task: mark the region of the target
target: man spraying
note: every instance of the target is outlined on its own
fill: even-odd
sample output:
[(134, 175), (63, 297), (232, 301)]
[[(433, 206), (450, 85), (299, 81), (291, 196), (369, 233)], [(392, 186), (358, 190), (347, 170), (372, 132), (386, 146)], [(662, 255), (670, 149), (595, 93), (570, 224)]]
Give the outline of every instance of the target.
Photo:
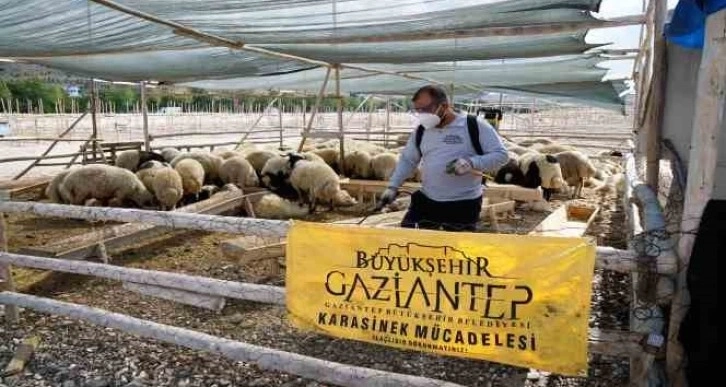
[(444, 90), (437, 86), (430, 85), (421, 88), (413, 96), (414, 109), (418, 123), (417, 128), (409, 138), (386, 190), (381, 195), (379, 206), (387, 205), (395, 199), (403, 182), (412, 175), (421, 162), (422, 189), (412, 194), (410, 206), (400, 226), (408, 228), (443, 229), (447, 231), (475, 231), (482, 205), (483, 189), (481, 171), (496, 171), (508, 161), (508, 154), (499, 136), (492, 126), (484, 120), (454, 111)]

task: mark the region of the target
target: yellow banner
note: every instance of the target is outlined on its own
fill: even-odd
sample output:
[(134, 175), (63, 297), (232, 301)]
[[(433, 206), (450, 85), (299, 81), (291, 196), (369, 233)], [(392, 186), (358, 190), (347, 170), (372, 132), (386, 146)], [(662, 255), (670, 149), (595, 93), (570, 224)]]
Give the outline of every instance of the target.
[(299, 328), (312, 329), (332, 336), (433, 353), (486, 360), (573, 376), (587, 373), (587, 345), (591, 290), (596, 247), (584, 238), (540, 237), (496, 234), (458, 233), (404, 229), (380, 229), (301, 222), (295, 222), (288, 236), (286, 281), (287, 307), (290, 319)]

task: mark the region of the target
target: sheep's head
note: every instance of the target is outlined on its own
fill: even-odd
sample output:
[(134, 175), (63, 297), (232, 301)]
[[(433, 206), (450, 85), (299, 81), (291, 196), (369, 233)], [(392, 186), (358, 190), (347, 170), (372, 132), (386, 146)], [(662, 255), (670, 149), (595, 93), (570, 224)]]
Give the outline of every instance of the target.
[(152, 207), (156, 205), (156, 201), (154, 195), (146, 189), (146, 187), (141, 183), (134, 186), (134, 194), (132, 199), (138, 206), (143, 207)]
[(260, 181), (254, 168), (250, 168), (245, 180), (245, 186), (249, 187), (258, 186), (260, 182)]

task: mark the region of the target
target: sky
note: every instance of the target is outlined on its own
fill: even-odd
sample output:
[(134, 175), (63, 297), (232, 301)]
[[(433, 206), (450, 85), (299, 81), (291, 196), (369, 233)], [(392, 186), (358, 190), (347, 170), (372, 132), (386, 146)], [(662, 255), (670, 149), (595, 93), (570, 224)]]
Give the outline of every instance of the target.
[[(586, 38), (587, 43), (613, 43), (606, 48), (638, 48), (639, 42), (640, 30), (641, 26), (626, 26), (624, 27), (594, 29), (589, 32)], [(603, 0), (600, 9), (599, 17), (604, 18), (610, 18), (638, 14), (643, 12), (642, 7), (642, 0)], [(632, 72), (633, 60), (611, 61), (602, 62), (601, 66), (606, 67), (610, 69), (605, 79), (612, 79), (629, 78)], [(668, 9), (674, 9), (678, 0), (668, 0)]]

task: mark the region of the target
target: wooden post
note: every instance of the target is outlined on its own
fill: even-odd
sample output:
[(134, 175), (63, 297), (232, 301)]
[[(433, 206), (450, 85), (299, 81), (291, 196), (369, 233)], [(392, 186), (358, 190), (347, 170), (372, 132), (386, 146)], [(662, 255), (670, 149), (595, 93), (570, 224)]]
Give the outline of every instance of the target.
[(95, 161), (97, 157), (98, 146), (97, 141), (98, 136), (97, 125), (98, 101), (97, 91), (95, 81), (92, 77), (91, 81), (91, 88), (90, 86), (91, 94), (90, 103), (91, 107), (92, 129), (92, 134), (91, 134), (93, 154), (93, 160)]
[[(238, 149), (252, 132), (255, 127), (256, 127), (265, 115), (265, 112), (277, 102), (279, 97), (278, 97), (270, 101), (270, 102), (265, 109), (261, 112), (256, 120), (253, 124), (242, 137), (237, 144), (236, 144), (234, 149)], [(201, 116), (200, 118), (200, 123), (201, 121)]]
[(391, 110), (390, 98), (388, 95), (386, 98), (386, 113), (385, 117), (384, 138), (384, 147), (388, 147), (388, 133), (390, 130), (390, 108)]
[(279, 99), (278, 107), (279, 129), (279, 147), (282, 151), (283, 147), (284, 138), (283, 119), (283, 107), (282, 98)]
[(652, 0), (655, 2), (654, 7), (654, 27), (653, 77), (650, 102), (652, 109), (648, 109), (649, 113), (648, 125), (644, 132), (646, 144), (646, 182), (654, 191), (658, 192), (659, 168), (661, 149), (660, 144), (665, 101), (666, 77), (667, 70), (666, 43), (664, 33), (664, 27), (667, 15), (667, 7), (666, 0)]
[[(3, 263), (0, 263), (0, 290), (6, 291), (14, 291), (14, 284), (12, 274), (11, 265)], [(0, 213), (0, 251), (7, 252), (8, 245), (7, 244), (7, 240), (5, 216), (1, 211)], [(19, 319), (17, 306), (11, 305), (4, 305), (4, 313), (6, 322), (12, 323), (16, 323)]]
[(328, 66), (326, 73), (322, 86), (318, 93), (316, 97), (315, 103), (311, 112), (310, 118), (304, 130), (302, 138), (300, 144), (298, 148), (298, 152), (301, 152), (307, 137), (307, 135), (310, 131), (312, 127), (314, 119), (316, 115), (323, 97), (327, 88), (327, 84), (330, 76), (331, 70)]
[(371, 137), (372, 124), (373, 118), (374, 102), (372, 97), (369, 101), (368, 118), (368, 120), (366, 128), (366, 137), (367, 141), (370, 141)]
[(343, 110), (343, 98), (341, 94), (340, 83), (340, 66), (336, 64), (335, 69), (335, 90), (337, 102), (337, 116), (339, 131), (340, 167), (344, 174), (346, 170), (344, 138)]
[(151, 151), (149, 136), (148, 127), (148, 111), (146, 103), (146, 98), (145, 83), (146, 82), (142, 81), (139, 83), (140, 93), (141, 107), (142, 111), (144, 144), (144, 149), (147, 151)]
[(698, 77), (692, 137), (688, 169), (688, 178), (685, 194), (684, 207), (681, 222), (681, 233), (678, 246), (680, 262), (675, 296), (672, 304), (668, 336), (668, 347), (666, 360), (668, 377), (671, 385), (676, 387), (685, 386), (684, 363), (683, 349), (678, 339), (678, 331), (690, 303), (686, 280), (687, 271), (693, 246), (703, 210), (712, 195), (718, 153), (719, 139), (723, 126), (723, 113), (726, 105), (726, 9), (707, 16), (705, 37)]

